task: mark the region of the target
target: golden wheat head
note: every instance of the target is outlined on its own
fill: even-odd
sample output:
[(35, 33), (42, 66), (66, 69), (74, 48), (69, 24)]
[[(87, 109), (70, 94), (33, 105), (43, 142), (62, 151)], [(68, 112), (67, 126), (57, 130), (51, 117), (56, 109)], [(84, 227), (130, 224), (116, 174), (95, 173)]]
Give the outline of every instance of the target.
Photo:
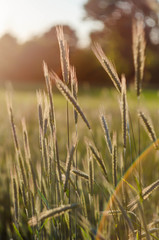
[(141, 120), (143, 127), (144, 125), (145, 130), (147, 133), (150, 139), (154, 144), (155, 149), (159, 149), (159, 148), (157, 140), (156, 134), (153, 127), (152, 123), (150, 121), (145, 115), (142, 111), (139, 111), (138, 116), (139, 114), (139, 117)]
[(69, 50), (68, 45), (64, 36), (63, 29), (63, 27), (61, 26), (59, 26), (57, 27), (56, 28), (58, 41), (59, 45), (60, 53), (61, 64), (63, 79), (66, 84), (70, 83), (69, 82), (69, 71), (70, 67), (69, 58)]
[(92, 48), (94, 53), (101, 64), (111, 79), (115, 86), (118, 91), (121, 92), (121, 83), (117, 73), (115, 69), (115, 68), (111, 62), (106, 56), (103, 51), (101, 47), (97, 42)]
[(51, 73), (50, 75), (53, 80), (54, 80), (57, 87), (62, 94), (66, 99), (66, 100), (70, 102), (76, 110), (77, 112), (81, 117), (87, 126), (89, 130), (91, 129), (90, 125), (79, 105), (77, 101), (74, 97), (69, 89), (66, 85), (66, 84), (63, 83), (55, 73)]
[(135, 75), (135, 82), (137, 94), (138, 98), (139, 97), (141, 92), (142, 86), (143, 75), (144, 71), (145, 59), (145, 38), (144, 31), (143, 22), (139, 21), (138, 22), (134, 22), (133, 27), (133, 55), (134, 59)]

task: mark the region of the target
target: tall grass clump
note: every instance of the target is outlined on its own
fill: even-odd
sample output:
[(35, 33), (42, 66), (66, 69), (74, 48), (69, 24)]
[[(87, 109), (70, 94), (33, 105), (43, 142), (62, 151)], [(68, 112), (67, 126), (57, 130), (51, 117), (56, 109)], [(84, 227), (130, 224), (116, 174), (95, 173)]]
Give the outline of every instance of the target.
[[(12, 228), (9, 233), (10, 238), (17, 239), (112, 239), (159, 239), (158, 216), (156, 212), (158, 205), (156, 190), (159, 186), (159, 175), (157, 169), (153, 169), (153, 176), (146, 177), (145, 167), (143, 162), (143, 168), (138, 167), (147, 157), (152, 163), (158, 155), (158, 141), (157, 136), (151, 123), (141, 109), (142, 101), (138, 104), (140, 95), (144, 70), (145, 50), (144, 30), (142, 22), (135, 22), (133, 28), (133, 49), (135, 73), (135, 84), (137, 92), (137, 108), (131, 113), (128, 99), (126, 78), (123, 73), (121, 80), (115, 68), (98, 43), (94, 43), (93, 50), (95, 55), (113, 83), (118, 92), (118, 100), (116, 104), (120, 110), (117, 116), (118, 126), (113, 127), (114, 113), (102, 111), (94, 124), (88, 113), (81, 106), (78, 95), (78, 82), (75, 67), (70, 64), (69, 55), (69, 47), (62, 27), (57, 27), (57, 38), (59, 45), (60, 58), (61, 62), (62, 79), (51, 69), (47, 68), (47, 63), (43, 63), (46, 91), (37, 91), (37, 113), (39, 133), (37, 146), (30, 137), (26, 120), (22, 119), (22, 131), (23, 139), (19, 136), (20, 132), (16, 126), (18, 121), (14, 118), (15, 111), (10, 100), (8, 103), (8, 111), (14, 143), (15, 153), (12, 157), (10, 185), (11, 211), (11, 218)], [(54, 104), (54, 96), (53, 85), (58, 89), (66, 102), (66, 109), (62, 112), (63, 126), (59, 126), (56, 114), (56, 108)], [(32, 152), (36, 145), (39, 156), (34, 160)], [(138, 155), (132, 146), (139, 146)], [(67, 131), (60, 133), (60, 128), (65, 127)], [(147, 133), (150, 139), (150, 146), (147, 147), (148, 142)], [(112, 121), (108, 118), (112, 113)], [(141, 122), (144, 128), (139, 128)], [(61, 138), (65, 143), (61, 145)], [(96, 135), (95, 130), (101, 135)], [(152, 165), (148, 161), (148, 166)]]

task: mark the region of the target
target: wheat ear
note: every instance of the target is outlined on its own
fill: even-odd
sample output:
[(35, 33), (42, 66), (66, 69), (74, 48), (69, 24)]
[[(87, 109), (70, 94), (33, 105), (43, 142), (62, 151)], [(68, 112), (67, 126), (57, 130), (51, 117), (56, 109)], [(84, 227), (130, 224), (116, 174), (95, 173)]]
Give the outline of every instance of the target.
[(88, 173), (87, 175), (85, 172), (84, 172), (80, 170), (76, 169), (72, 169), (71, 172), (80, 177), (88, 181), (89, 179)]
[(112, 146), (109, 130), (108, 125), (105, 117), (104, 114), (101, 114), (100, 117), (101, 123), (104, 133), (105, 137), (109, 152), (110, 152), (111, 155), (112, 153)]
[(42, 135), (43, 131), (43, 116), (42, 101), (42, 95), (41, 91), (37, 91), (37, 95), (38, 107), (38, 112), (39, 122), (40, 132)]
[(69, 58), (69, 50), (68, 45), (64, 37), (63, 28), (62, 26), (60, 26), (56, 27), (58, 41), (59, 45), (60, 53), (61, 64), (63, 79), (66, 84), (70, 83), (69, 82), (69, 71), (70, 67)]
[(91, 128), (88, 121), (85, 116), (78, 103), (67, 86), (61, 81), (55, 73), (53, 73), (52, 75), (51, 73), (51, 77), (54, 81), (55, 80), (56, 85), (59, 90), (64, 96), (73, 106), (81, 117), (87, 126), (90, 131)]
[(28, 163), (29, 169), (29, 170), (31, 173), (34, 185), (34, 190), (35, 192), (37, 188), (36, 179), (35, 170), (34, 172), (33, 165), (31, 160), (31, 156), (29, 143), (28, 134), (25, 121), (26, 120), (22, 119), (23, 136), (24, 147), (25, 155)]
[(89, 176), (89, 186), (90, 194), (93, 195), (94, 181), (94, 170), (93, 161), (92, 154), (89, 153), (90, 149), (86, 150), (88, 151), (88, 162)]
[(10, 119), (11, 126), (13, 137), (15, 148), (16, 152), (20, 151), (19, 150), (19, 144), (17, 135), (16, 131), (16, 127), (14, 122), (14, 118), (13, 114), (12, 105), (8, 95), (7, 96), (7, 102), (8, 112)]
[(78, 204), (74, 203), (75, 204), (70, 204), (63, 206), (53, 209), (48, 210), (43, 212), (38, 215), (40, 216), (33, 216), (28, 222), (29, 225), (32, 226), (32, 227), (37, 225), (38, 223), (39, 222), (45, 219), (52, 217), (57, 217), (63, 214), (68, 211), (70, 211), (78, 207)]
[[(153, 183), (142, 190), (142, 196), (144, 200), (148, 198), (151, 193), (159, 187), (159, 180), (158, 180), (154, 182)], [(133, 201), (129, 203), (128, 208), (132, 211), (134, 211), (136, 209), (139, 198), (140, 197), (136, 197)]]
[(50, 78), (50, 76), (48, 72), (48, 68), (46, 63), (44, 61), (43, 63), (43, 67), (45, 79), (47, 91), (49, 99), (50, 109), (50, 122), (52, 130), (53, 133), (54, 126), (56, 130), (55, 119), (55, 113), (54, 109), (53, 96), (51, 83)]
[(144, 33), (143, 22), (139, 21), (138, 22), (134, 22), (133, 27), (133, 56), (134, 60), (135, 74), (135, 82), (137, 94), (138, 98), (139, 97), (141, 92), (142, 86), (143, 74), (144, 70), (145, 58), (145, 38)]
[(98, 43), (95, 43), (93, 47), (92, 48), (93, 51), (99, 61), (111, 79), (115, 86), (119, 93), (120, 91), (121, 93), (121, 83), (117, 73), (115, 69), (115, 68), (111, 62), (105, 55), (101, 47)]
[(150, 139), (154, 144), (155, 149), (159, 149), (159, 146), (158, 146), (156, 134), (154, 130), (153, 126), (143, 112), (142, 113), (140, 110), (138, 114), (147, 133)]

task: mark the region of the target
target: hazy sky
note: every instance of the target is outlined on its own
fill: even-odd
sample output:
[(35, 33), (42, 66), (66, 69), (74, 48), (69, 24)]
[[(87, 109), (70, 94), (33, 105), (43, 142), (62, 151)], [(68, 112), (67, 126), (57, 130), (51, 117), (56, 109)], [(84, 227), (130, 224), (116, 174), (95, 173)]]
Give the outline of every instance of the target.
[(82, 19), (85, 15), (84, 9), (82, 8), (83, 4), (87, 2), (87, 0), (0, 0), (0, 36), (6, 32), (10, 32), (17, 37), (20, 41), (24, 41), (35, 35), (40, 34), (46, 31), (51, 27), (56, 24), (71, 24), (72, 28), (76, 30), (78, 35), (80, 38), (80, 42), (82, 45), (86, 45), (88, 41), (88, 31), (93, 28), (98, 30), (102, 25), (98, 23), (93, 23), (90, 21), (82, 21)]

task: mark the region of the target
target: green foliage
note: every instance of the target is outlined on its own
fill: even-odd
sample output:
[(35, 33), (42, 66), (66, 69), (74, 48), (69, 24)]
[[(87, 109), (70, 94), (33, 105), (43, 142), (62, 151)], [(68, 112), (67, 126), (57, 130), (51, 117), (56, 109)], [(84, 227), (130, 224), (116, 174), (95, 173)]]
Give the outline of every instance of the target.
[(13, 222), (13, 227), (16, 233), (17, 237), (19, 240), (23, 240), (23, 239), (19, 231), (14, 223)]

